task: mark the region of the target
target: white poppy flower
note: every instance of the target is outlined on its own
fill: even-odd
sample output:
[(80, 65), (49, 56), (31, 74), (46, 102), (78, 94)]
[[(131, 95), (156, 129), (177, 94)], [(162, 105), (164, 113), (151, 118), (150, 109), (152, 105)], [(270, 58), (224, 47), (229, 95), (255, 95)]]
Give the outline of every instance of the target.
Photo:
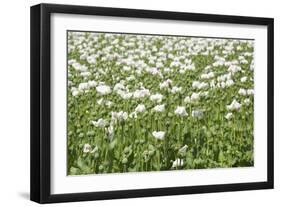
[(238, 45), (236, 49), (239, 51), (240, 51), (244, 48), (242, 46)]
[(233, 116), (234, 115), (230, 112), (226, 114), (225, 117), (227, 120), (230, 120)]
[(155, 102), (160, 103), (162, 101), (163, 97), (163, 95), (158, 93), (156, 94), (154, 94), (150, 96), (150, 100)]
[(172, 63), (171, 61), (170, 67), (179, 67), (181, 63), (178, 61), (173, 61)]
[(199, 93), (200, 97), (207, 97), (209, 95), (209, 91), (204, 91)]
[(134, 95), (130, 92), (124, 92), (120, 93), (120, 96), (125, 100), (131, 99), (130, 98)]
[(204, 69), (205, 71), (209, 71), (211, 68), (210, 64), (209, 66), (208, 64)]
[(215, 67), (222, 66), (225, 64), (225, 59), (222, 57), (218, 57), (216, 61), (216, 63), (215, 61), (212, 65)]
[(171, 71), (171, 69), (169, 68), (164, 68), (164, 73), (170, 73)]
[(233, 111), (234, 110), (238, 110), (236, 111), (240, 110), (240, 109), (242, 105), (234, 99), (230, 105), (227, 105), (227, 109)]
[(210, 78), (214, 78), (215, 76), (214, 72), (209, 72), (208, 75), (209, 80)]
[(231, 73), (227, 73), (227, 74), (222, 75), (218, 77), (217, 78), (218, 83), (219, 82), (223, 82), (227, 80), (230, 80), (232, 78), (232, 74)]
[(90, 76), (92, 74), (90, 72), (86, 71), (85, 72), (81, 72), (80, 75), (85, 78), (86, 77)]
[(180, 167), (184, 165), (184, 163), (183, 159), (181, 159), (177, 158), (174, 162), (173, 160), (172, 168), (175, 168)]
[(243, 101), (246, 105), (249, 105), (251, 102), (249, 98), (248, 98)]
[(214, 73), (212, 72), (208, 72), (210, 73), (204, 74), (201, 75), (201, 79), (210, 79), (214, 77)]
[(88, 84), (90, 87), (94, 87), (97, 86), (97, 82), (94, 80), (92, 80), (88, 82)]
[(247, 92), (248, 95), (254, 95), (254, 89), (248, 89)]
[(220, 85), (221, 88), (225, 88), (226, 86), (225, 82), (221, 82)]
[(96, 87), (97, 92), (101, 95), (107, 95), (111, 93), (111, 88), (109, 86), (105, 85), (100, 85)]
[(157, 62), (156, 65), (157, 68), (162, 68), (164, 66), (162, 62)]
[(120, 91), (121, 89), (121, 91), (125, 90), (125, 86), (121, 83), (117, 83), (117, 85), (116, 83), (113, 89), (113, 91)]
[[(82, 65), (80, 63), (76, 62), (72, 64), (72, 66), (75, 70), (79, 71), (83, 71), (83, 68), (84, 69), (86, 68), (82, 67)], [(84, 70), (84, 72), (85, 71), (87, 70)]]
[(229, 66), (228, 71), (234, 74), (235, 73), (239, 71), (241, 71), (241, 67), (236, 65), (230, 65), (230, 68)]
[(215, 80), (212, 80), (210, 83), (210, 87), (212, 88), (216, 88)]
[(153, 109), (154, 111), (159, 112), (164, 112), (165, 110), (165, 104), (161, 104), (163, 105), (156, 105)]
[(113, 104), (114, 103), (110, 101), (106, 101), (105, 104), (107, 107), (111, 107)]
[(77, 62), (76, 61), (75, 59), (70, 59), (69, 61), (68, 59), (68, 64), (71, 65), (72, 65)]
[(200, 99), (200, 93), (194, 93), (196, 92), (192, 93), (190, 100), (193, 102), (199, 101)]
[(173, 88), (172, 86), (171, 93), (174, 94), (181, 92), (182, 88), (183, 87), (179, 87), (175, 86)]
[(150, 95), (150, 91), (147, 89), (139, 89), (141, 90), (137, 90), (133, 93), (133, 97), (137, 99), (146, 97)]
[(249, 52), (245, 52), (244, 55), (244, 56), (249, 57), (253, 56), (253, 53)]
[(230, 87), (230, 86), (234, 85), (234, 82), (231, 78), (229, 81), (228, 79), (225, 83), (226, 87)]
[(181, 74), (183, 74), (187, 71), (184, 69), (180, 69), (179, 72)]
[(192, 85), (193, 88), (196, 88), (201, 90), (202, 89), (207, 89), (209, 86), (209, 84), (205, 82), (194, 81)]
[(159, 84), (161, 91), (163, 89), (170, 88), (172, 85), (172, 80), (168, 79), (163, 82)]
[(174, 111), (175, 113), (176, 114), (182, 117), (188, 116), (188, 112), (187, 114), (185, 107), (181, 106), (177, 106), (176, 110)]
[(148, 67), (147, 72), (153, 75), (157, 75), (162, 76), (161, 71), (159, 69), (155, 68), (149, 68)]
[(194, 88), (199, 88), (200, 86), (200, 82), (198, 81), (193, 81), (192, 86)]
[(145, 112), (146, 108), (145, 105), (141, 104), (140, 104), (136, 107), (135, 111), (139, 113)]
[(84, 91), (82, 90), (87, 90), (89, 88), (89, 84), (87, 83), (80, 83), (78, 87), (80, 89), (78, 90)]
[(244, 64), (248, 64), (248, 61), (245, 59), (243, 59), (239, 61), (241, 62), (239, 63)]
[(254, 69), (254, 63), (253, 60), (250, 66), (250, 70), (253, 71)]
[(83, 53), (85, 54), (80, 55), (80, 60), (85, 60), (87, 58), (88, 54), (87, 53)]
[(191, 101), (191, 99), (188, 95), (186, 98), (185, 96), (184, 103), (190, 103)]
[(245, 76), (243, 77), (239, 80), (243, 83), (247, 81), (247, 77)]
[(190, 70), (191, 71), (195, 70), (195, 66), (192, 62), (192, 64), (187, 65), (183, 68), (186, 70)]
[(85, 153), (89, 153), (92, 149), (91, 145), (87, 143), (85, 145), (84, 143), (83, 152)]
[(113, 121), (117, 120), (122, 121), (127, 120), (128, 116), (128, 113), (126, 112), (121, 111), (119, 112), (111, 112), (112, 119)]
[(192, 113), (192, 117), (200, 119), (203, 117), (203, 111), (199, 110), (193, 110)]
[(133, 75), (130, 76), (125, 79), (128, 81), (130, 81), (135, 80), (135, 76)]
[(132, 69), (128, 66), (125, 66), (121, 69), (124, 71), (130, 71)]
[(240, 95), (246, 96), (247, 95), (247, 91), (245, 90), (246, 89), (240, 88), (238, 92)]
[(107, 125), (107, 121), (101, 118), (99, 119), (97, 120), (99, 121), (92, 121), (92, 123), (95, 127), (102, 128), (103, 128)]
[(201, 77), (201, 79), (208, 79), (208, 74), (202, 74)]
[(126, 112), (121, 111), (119, 112), (118, 113), (118, 118), (121, 120), (127, 120), (128, 116), (128, 113)]
[(135, 112), (130, 113), (129, 116), (131, 118), (132, 118), (136, 119), (137, 117), (137, 112), (133, 111)]
[(78, 95), (79, 95), (79, 91), (77, 90), (73, 90), (72, 92), (72, 96), (74, 96), (74, 97)]
[(163, 140), (165, 137), (165, 132), (163, 131), (153, 131), (152, 134), (156, 139)]
[(86, 58), (88, 63), (91, 64), (95, 64), (96, 62), (96, 61), (95, 57), (91, 56), (89, 56)]

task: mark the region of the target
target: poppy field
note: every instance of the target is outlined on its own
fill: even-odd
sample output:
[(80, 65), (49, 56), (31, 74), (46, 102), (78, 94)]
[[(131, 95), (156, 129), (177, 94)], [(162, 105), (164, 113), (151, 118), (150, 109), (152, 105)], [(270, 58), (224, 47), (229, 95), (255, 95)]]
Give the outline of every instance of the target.
[(254, 166), (254, 40), (160, 35), (126, 34), (112, 33), (67, 31), (67, 80), (67, 175), (73, 175), (178, 170), (244, 167)]

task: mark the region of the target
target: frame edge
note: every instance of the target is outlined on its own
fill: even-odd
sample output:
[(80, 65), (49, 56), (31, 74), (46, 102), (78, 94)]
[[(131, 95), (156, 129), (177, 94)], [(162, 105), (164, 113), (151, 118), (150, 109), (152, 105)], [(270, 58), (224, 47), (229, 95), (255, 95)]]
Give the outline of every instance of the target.
[(40, 96), (40, 49), (41, 45), (40, 40), (40, 33), (41, 23), (40, 19), (41, 13), (41, 5), (35, 5), (30, 8), (30, 123), (30, 159), (30, 200), (37, 202), (40, 202), (40, 195), (41, 191), (40, 178), (40, 142)]
[(272, 190), (273, 188), (274, 190), (274, 19), (272, 18), (268, 20), (267, 29), (267, 61), (267, 71), (268, 75), (267, 82), (267, 94), (268, 92), (267, 102), (268, 106), (267, 107), (268, 118), (267, 123), (267, 140), (268, 144), (267, 151), (267, 162), (268, 166), (267, 173), (267, 178), (268, 184)]

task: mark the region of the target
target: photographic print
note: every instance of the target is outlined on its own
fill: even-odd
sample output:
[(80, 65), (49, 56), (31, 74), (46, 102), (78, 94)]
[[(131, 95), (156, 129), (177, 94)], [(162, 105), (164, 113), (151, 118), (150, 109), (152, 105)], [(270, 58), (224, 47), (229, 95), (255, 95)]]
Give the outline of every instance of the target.
[(246, 167), (254, 167), (254, 39), (238, 39), (207, 37), (175, 36), (148, 34), (133, 34), (83, 31), (67, 31), (67, 149), (67, 175), (74, 175), (180, 170)]
[(219, 192), (266, 189), (274, 188), (274, 18), (165, 11), (73, 5), (45, 4), (31, 6), (30, 21), (30, 96), (30, 164), (30, 200), (40, 203), (82, 201)]

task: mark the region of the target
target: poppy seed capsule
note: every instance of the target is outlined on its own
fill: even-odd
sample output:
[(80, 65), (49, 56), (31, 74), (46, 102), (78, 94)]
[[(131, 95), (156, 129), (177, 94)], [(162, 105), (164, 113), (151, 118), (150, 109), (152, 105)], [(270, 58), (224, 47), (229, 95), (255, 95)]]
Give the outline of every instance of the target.
[(95, 153), (94, 156), (95, 159), (99, 158), (99, 153)]
[(125, 164), (129, 161), (128, 160), (126, 157), (122, 159), (122, 163)]
[(101, 171), (104, 169), (103, 165), (100, 165), (99, 168), (100, 172)]
[(124, 150), (125, 155), (126, 154), (129, 153), (131, 149), (129, 148), (131, 147), (126, 147)]

